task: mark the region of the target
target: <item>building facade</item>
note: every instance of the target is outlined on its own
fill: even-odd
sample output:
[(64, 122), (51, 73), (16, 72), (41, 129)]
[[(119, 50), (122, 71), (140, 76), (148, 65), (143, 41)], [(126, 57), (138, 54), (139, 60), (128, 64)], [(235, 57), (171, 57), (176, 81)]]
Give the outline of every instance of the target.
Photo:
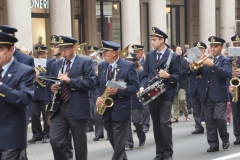
[(36, 0), (22, 1), (0, 0), (0, 25), (8, 25), (18, 29), (16, 36), (19, 39), (18, 46), (22, 45), (32, 49), (35, 46), (40, 44), (49, 45), (50, 41), (50, 36), (54, 34), (59, 35), (66, 35), (75, 37), (80, 43), (84, 43), (101, 46), (101, 39), (114, 41), (121, 44), (123, 48), (129, 44), (143, 44), (146, 51), (152, 50), (149, 39), (149, 35), (153, 26), (157, 27), (166, 32), (169, 36), (166, 42), (170, 45), (177, 44), (182, 46), (185, 44), (193, 45), (193, 43), (200, 40), (208, 44), (207, 37), (214, 35), (219, 36), (230, 42), (230, 37), (235, 34), (240, 32), (240, 0), (149, 0), (60, 0)]

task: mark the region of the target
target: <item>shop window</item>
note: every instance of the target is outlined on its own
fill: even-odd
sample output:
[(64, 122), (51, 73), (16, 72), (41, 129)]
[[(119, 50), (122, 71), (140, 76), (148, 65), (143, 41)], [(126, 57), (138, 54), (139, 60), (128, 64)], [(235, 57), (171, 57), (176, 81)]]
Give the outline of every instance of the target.
[(109, 41), (113, 41), (117, 43), (121, 44), (121, 17), (120, 2), (109, 2), (97, 1), (96, 4), (96, 13), (97, 27), (97, 31), (98, 43), (101, 44), (101, 39), (107, 40)]

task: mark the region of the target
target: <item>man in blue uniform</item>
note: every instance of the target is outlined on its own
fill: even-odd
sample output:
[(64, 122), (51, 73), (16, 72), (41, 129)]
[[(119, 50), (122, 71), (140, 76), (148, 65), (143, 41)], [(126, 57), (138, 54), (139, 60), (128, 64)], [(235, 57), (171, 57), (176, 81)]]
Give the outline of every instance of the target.
[[(55, 112), (51, 115), (50, 136), (50, 141), (55, 159), (67, 160), (68, 158), (64, 147), (68, 134), (69, 130), (71, 130), (73, 137), (74, 144), (75, 154), (76, 159), (87, 160), (87, 139), (85, 130), (86, 130), (88, 120), (91, 118), (90, 99), (89, 94), (89, 90), (93, 90), (95, 85), (95, 79), (96, 81), (92, 60), (84, 57), (78, 57), (75, 52), (76, 48), (76, 42), (78, 41), (71, 37), (63, 36), (59, 36), (59, 44), (61, 53), (64, 59), (54, 62), (51, 67), (51, 77), (57, 77), (63, 81), (61, 88), (57, 95), (54, 108)], [(59, 87), (56, 83), (51, 86), (51, 91), (53, 92), (59, 89)]]
[[(203, 111), (200, 100), (200, 98), (201, 92), (200, 94), (201, 88), (201, 76), (196, 76), (192, 74), (192, 70), (189, 68), (188, 74), (190, 77), (190, 94), (193, 106), (193, 115), (195, 122), (195, 130), (190, 133), (195, 134), (199, 134), (204, 133), (204, 129), (201, 124), (202, 113)], [(198, 42), (194, 43), (194, 47), (196, 47), (197, 46), (201, 51), (204, 54), (207, 47), (203, 42)]]
[[(42, 141), (44, 143), (48, 143), (49, 141), (49, 126), (46, 121), (45, 112), (45, 91), (46, 81), (38, 79), (38, 76), (46, 76), (46, 70), (51, 68), (47, 68), (42, 66), (36, 66), (35, 68), (37, 77), (36, 75), (35, 90), (34, 99), (32, 103), (32, 109), (31, 107), (32, 113), (32, 129), (33, 137), (27, 142), (32, 143), (34, 143), (38, 141)], [(38, 46), (40, 47), (35, 47), (36, 53), (38, 57), (39, 58), (43, 59), (47, 59), (47, 47), (45, 46)], [(42, 128), (40, 116), (42, 113), (44, 125), (43, 128), (42, 130)]]
[[(133, 50), (137, 57), (143, 69), (145, 62), (146, 59), (145, 54), (144, 47), (143, 45), (135, 44), (133, 45), (132, 46)], [(144, 105), (143, 107), (143, 111), (142, 114), (143, 120), (142, 125), (143, 123), (143, 128), (144, 132), (148, 132), (150, 125), (150, 115), (148, 105)]]
[(113, 79), (117, 81), (122, 81), (126, 83), (126, 89), (122, 90), (115, 88), (109, 88), (108, 93), (112, 99), (113, 99), (114, 103), (112, 107), (106, 109), (105, 113), (103, 114), (104, 126), (107, 132), (108, 137), (113, 149), (114, 149), (114, 153), (112, 159), (122, 159), (126, 160), (127, 156), (125, 152), (125, 144), (127, 132), (128, 127), (131, 113), (131, 95), (135, 94), (139, 91), (139, 86), (137, 74), (135, 64), (119, 58), (119, 54), (118, 50), (120, 47), (120, 45), (114, 42), (102, 40), (103, 56), (106, 62), (100, 63), (98, 67), (98, 72), (97, 83), (95, 91), (95, 95), (97, 99), (95, 104), (98, 106), (102, 104), (103, 100), (101, 96), (104, 92), (106, 88), (105, 86), (107, 81)]
[[(171, 160), (173, 153), (172, 142), (171, 111), (172, 105), (177, 87), (181, 77), (181, 67), (180, 56), (175, 53), (173, 53), (169, 50), (165, 44), (165, 40), (169, 37), (162, 31), (156, 27), (152, 27), (151, 42), (154, 49), (146, 54), (146, 61), (144, 65), (143, 75), (143, 79), (141, 85), (140, 92), (142, 92), (144, 87), (148, 87), (147, 86), (150, 80), (157, 75), (162, 79), (164, 84), (167, 88), (166, 91), (159, 96), (148, 104), (151, 117), (152, 117), (153, 125), (154, 136), (156, 145), (156, 156), (153, 160)], [(166, 63), (170, 54), (171, 53), (172, 57), (169, 66), (168, 72), (164, 70), (166, 67)]]
[(226, 116), (227, 102), (229, 101), (228, 86), (228, 81), (231, 76), (231, 60), (221, 55), (221, 51), (225, 42), (226, 41), (216, 36), (212, 36), (207, 39), (210, 43), (211, 53), (212, 59), (207, 57), (206, 54), (202, 56), (204, 66), (193, 72), (194, 75), (197, 76), (202, 75), (202, 83), (200, 101), (202, 102), (204, 113), (207, 132), (207, 139), (210, 147), (206, 152), (212, 152), (219, 151), (219, 147), (218, 132), (222, 141), (222, 149), (226, 149), (230, 146), (229, 139), (229, 134), (227, 131), (226, 120)]
[[(232, 111), (233, 119), (233, 126), (234, 134), (236, 138), (235, 142), (234, 140), (234, 145), (239, 145), (240, 143), (240, 101), (239, 99), (237, 103), (231, 102)], [(240, 34), (238, 34), (232, 37), (231, 38), (232, 42), (234, 47), (240, 47)], [(237, 64), (238, 68), (234, 71), (232, 72), (239, 78), (240, 76), (240, 67), (239, 69), (240, 63), (240, 59), (238, 56), (237, 60)], [(238, 96), (240, 100), (240, 87), (238, 87)], [(232, 86), (231, 87), (230, 85), (229, 90), (232, 94)]]
[(0, 35), (0, 105), (1, 110), (0, 115), (0, 145), (0, 159), (21, 159), (26, 160), (27, 158), (25, 152), (27, 145), (27, 126), (26, 122), (27, 114), (27, 106), (32, 102), (34, 93), (34, 89), (35, 71), (30, 67), (18, 62), (13, 56), (14, 50), (14, 45), (18, 40), (14, 37), (2, 32)]

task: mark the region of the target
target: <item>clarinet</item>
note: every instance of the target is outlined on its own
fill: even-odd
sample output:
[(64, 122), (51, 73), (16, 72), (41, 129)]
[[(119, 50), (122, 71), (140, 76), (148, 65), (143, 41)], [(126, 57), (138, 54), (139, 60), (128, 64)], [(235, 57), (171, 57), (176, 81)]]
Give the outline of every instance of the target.
[[(51, 109), (50, 107), (49, 112), (54, 112), (53, 108), (55, 104), (55, 100), (58, 92), (58, 90), (55, 90), (52, 98)], [(66, 60), (64, 59), (61, 66), (59, 70), (58, 76), (61, 74), (63, 74), (63, 70), (64, 66)], [(59, 85), (63, 82), (58, 81), (54, 84), (57, 84)]]

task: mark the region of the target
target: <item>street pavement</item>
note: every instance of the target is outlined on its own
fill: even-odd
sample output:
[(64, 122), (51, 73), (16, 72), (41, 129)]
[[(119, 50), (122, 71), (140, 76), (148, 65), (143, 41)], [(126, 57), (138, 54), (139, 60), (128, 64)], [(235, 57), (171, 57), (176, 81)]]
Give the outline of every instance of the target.
[[(223, 150), (221, 146), (222, 144), (221, 139), (220, 142), (219, 152), (208, 153), (206, 152), (209, 147), (206, 137), (206, 131), (204, 134), (192, 135), (191, 133), (194, 129), (194, 121), (191, 113), (190, 118), (191, 116), (190, 122), (186, 122), (184, 116), (180, 117), (179, 122), (172, 124), (173, 132), (173, 148), (174, 152), (173, 157), (174, 160), (224, 160), (231, 160), (240, 159), (240, 145), (232, 145), (235, 140), (235, 136), (233, 134), (233, 127), (232, 123), (228, 127), (228, 131), (230, 135), (230, 146), (227, 150)], [(94, 132), (87, 133), (88, 141), (88, 160), (111, 160), (113, 150), (110, 144), (106, 139), (106, 132), (105, 134), (105, 138), (98, 141), (93, 141), (94, 136)], [(155, 156), (155, 146), (152, 127), (151, 125), (149, 132), (145, 135), (147, 136), (145, 148), (139, 149), (138, 146), (139, 144), (136, 133), (133, 133), (134, 143), (135, 141), (134, 149), (126, 152), (129, 160), (152, 160)], [(29, 160), (53, 160), (53, 156), (51, 146), (49, 143), (45, 143), (37, 142), (37, 143), (28, 145), (27, 152)], [(28, 135), (28, 139), (32, 138), (31, 128), (29, 127)]]

